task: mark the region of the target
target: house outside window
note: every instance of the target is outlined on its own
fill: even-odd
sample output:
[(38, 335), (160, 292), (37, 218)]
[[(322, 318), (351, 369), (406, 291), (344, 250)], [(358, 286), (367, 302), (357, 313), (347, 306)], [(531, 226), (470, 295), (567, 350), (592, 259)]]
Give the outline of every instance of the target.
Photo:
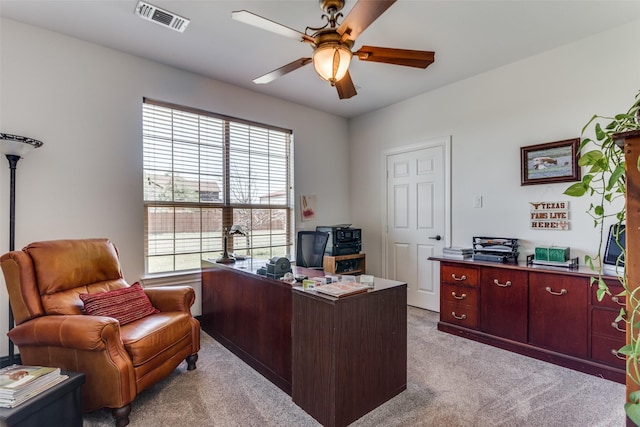
[(145, 99), (143, 105), (143, 134), (145, 254), (145, 274), (156, 274), (200, 269), (201, 259), (215, 259), (220, 257), (223, 247), (223, 232), (234, 224), (241, 226), (247, 236), (235, 235), (229, 237), (229, 251), (236, 254), (264, 259), (291, 255), (293, 244), (292, 132), (288, 130), (219, 115), (191, 108)]

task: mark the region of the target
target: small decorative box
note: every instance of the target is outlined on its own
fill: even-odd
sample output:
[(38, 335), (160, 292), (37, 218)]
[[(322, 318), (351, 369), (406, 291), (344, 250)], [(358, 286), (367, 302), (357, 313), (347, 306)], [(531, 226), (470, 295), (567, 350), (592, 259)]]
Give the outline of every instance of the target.
[(570, 259), (570, 248), (566, 247), (535, 247), (535, 260), (544, 261), (561, 262), (565, 262)]
[(549, 248), (545, 247), (536, 247), (534, 252), (535, 256), (535, 260), (544, 261), (549, 261)]
[(570, 248), (566, 247), (550, 247), (549, 250), (549, 261), (558, 262), (565, 262), (570, 259)]

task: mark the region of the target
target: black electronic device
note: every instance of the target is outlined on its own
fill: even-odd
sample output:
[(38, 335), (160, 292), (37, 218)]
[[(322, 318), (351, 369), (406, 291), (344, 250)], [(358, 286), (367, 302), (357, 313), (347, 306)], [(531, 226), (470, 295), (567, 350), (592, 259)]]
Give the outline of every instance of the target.
[(341, 273), (345, 273), (358, 269), (359, 264), (360, 260), (356, 259), (349, 259), (345, 260), (340, 260), (336, 261), (335, 271)]
[(624, 258), (624, 253), (626, 245), (626, 241), (625, 224), (619, 224), (618, 223), (610, 225), (605, 251), (603, 261), (603, 269), (605, 273), (614, 275), (623, 274), (625, 261)]
[(506, 263), (514, 259), (508, 255), (495, 254), (483, 253), (475, 253), (472, 258), (477, 261), (486, 261), (495, 262)]
[(292, 272), (290, 260), (284, 257), (273, 257), (265, 266), (258, 269), (256, 274), (260, 275), (265, 276), (269, 278), (278, 279), (282, 278), (287, 273)]
[(325, 232), (329, 234), (329, 238), (326, 246), (325, 253), (326, 255), (335, 256), (356, 254), (360, 253), (362, 246), (362, 232), (360, 228), (354, 228), (350, 226), (352, 224), (341, 224), (343, 225), (325, 226), (317, 226), (315, 231)]

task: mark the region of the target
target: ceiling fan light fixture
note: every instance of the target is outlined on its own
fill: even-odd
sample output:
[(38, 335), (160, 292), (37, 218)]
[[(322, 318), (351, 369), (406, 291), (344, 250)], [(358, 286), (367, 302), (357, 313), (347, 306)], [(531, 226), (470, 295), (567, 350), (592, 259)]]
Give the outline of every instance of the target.
[(314, 68), (318, 75), (323, 79), (330, 82), (332, 86), (343, 78), (346, 74), (349, 68), (352, 57), (352, 51), (345, 46), (339, 43), (327, 43), (319, 46), (314, 50), (313, 57), (313, 62)]

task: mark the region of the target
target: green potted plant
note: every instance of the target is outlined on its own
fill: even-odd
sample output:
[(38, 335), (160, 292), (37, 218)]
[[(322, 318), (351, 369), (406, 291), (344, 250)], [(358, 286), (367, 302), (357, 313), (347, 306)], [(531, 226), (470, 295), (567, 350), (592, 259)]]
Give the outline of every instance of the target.
[[(602, 244), (605, 237), (605, 223), (614, 219), (619, 225), (626, 221), (626, 210), (624, 199), (626, 190), (625, 157), (622, 147), (616, 144), (616, 134), (640, 129), (640, 91), (636, 96), (635, 101), (626, 113), (618, 114), (612, 117), (594, 115), (583, 128), (581, 137), (579, 166), (588, 168), (581, 181), (572, 185), (565, 190), (565, 194), (576, 197), (589, 197), (593, 199), (586, 212), (593, 218), (594, 227), (599, 229), (600, 239), (596, 256), (585, 255), (585, 263), (598, 274), (591, 279), (591, 286), (598, 284), (597, 296), (600, 301), (611, 292), (603, 279), (602, 260)], [(618, 351), (627, 357), (626, 370), (628, 378), (640, 388), (640, 309), (627, 313), (623, 307), (616, 321), (625, 320), (631, 341)], [(624, 408), (628, 418), (636, 424), (640, 426), (640, 390), (630, 393)], [(633, 292), (627, 283), (624, 271), (617, 276), (624, 289), (623, 293), (629, 300), (640, 301), (638, 294), (640, 287), (634, 286)], [(640, 161), (634, 166), (640, 168)], [(595, 135), (595, 140), (588, 136)], [(621, 257), (625, 255), (623, 250)]]

